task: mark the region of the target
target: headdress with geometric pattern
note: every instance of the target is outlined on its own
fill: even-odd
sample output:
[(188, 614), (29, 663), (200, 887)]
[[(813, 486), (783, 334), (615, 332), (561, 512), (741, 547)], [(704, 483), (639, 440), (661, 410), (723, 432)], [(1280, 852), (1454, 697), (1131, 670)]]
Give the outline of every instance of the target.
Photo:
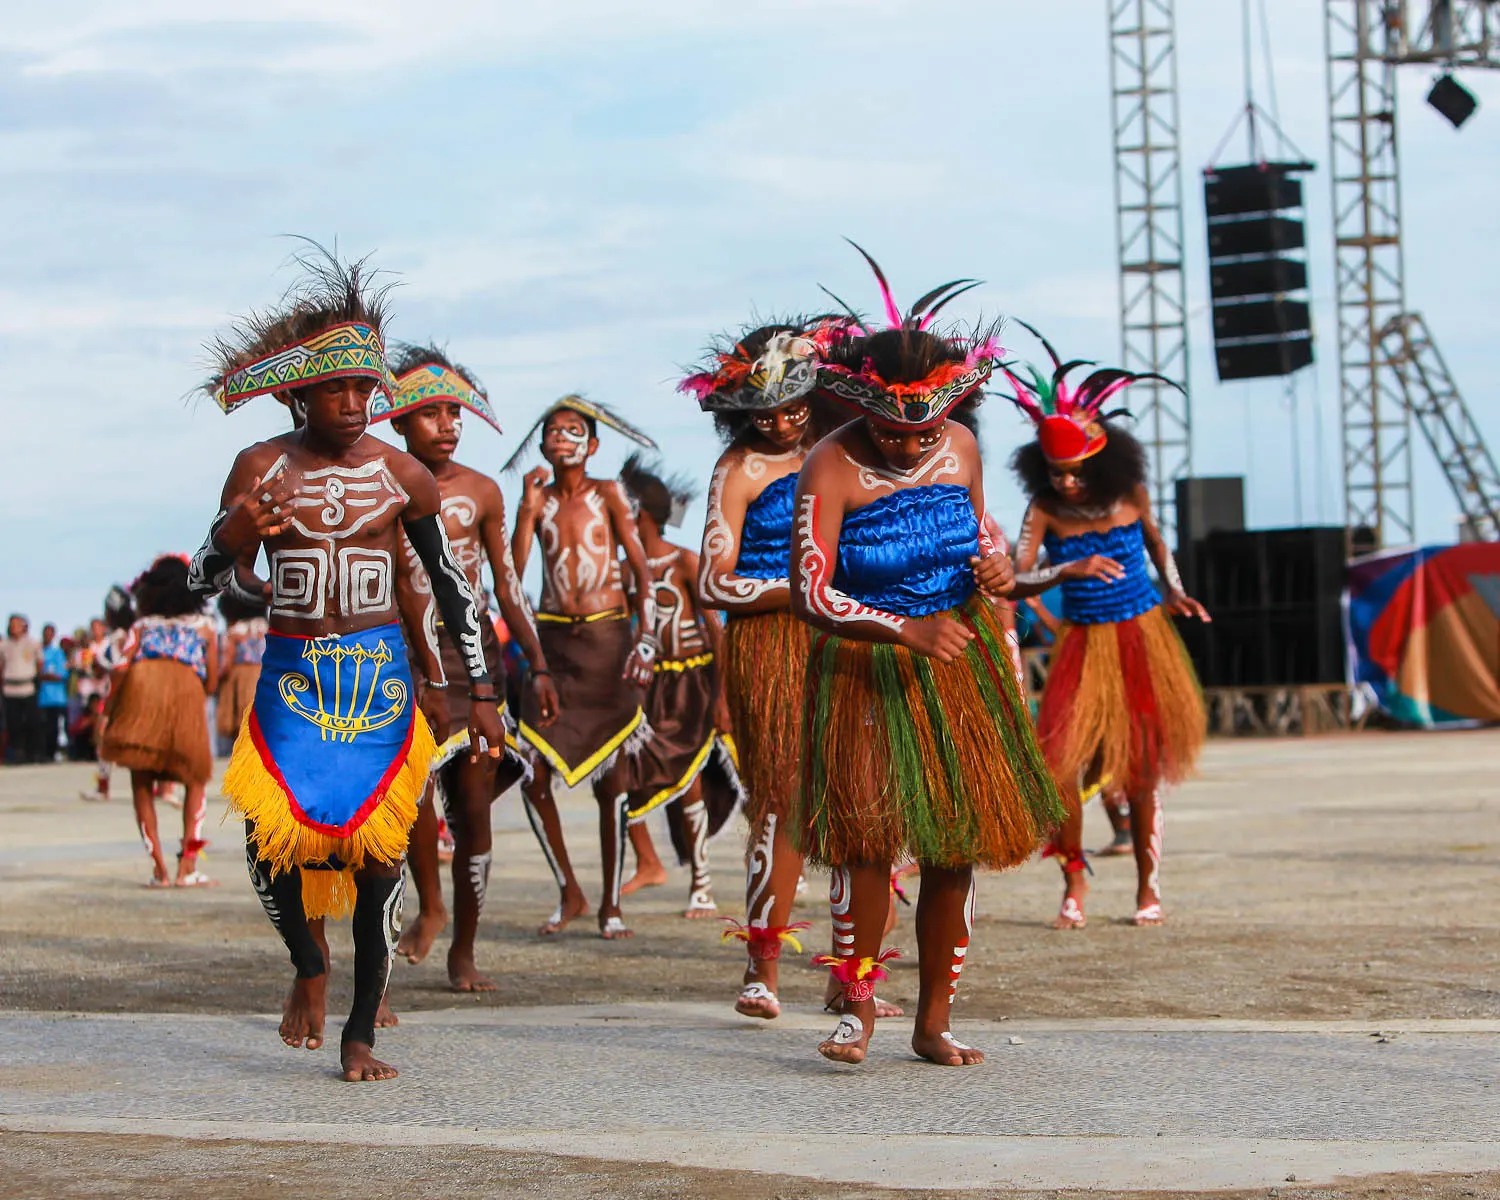
[(614, 430), (635, 443), (653, 451), (660, 449), (655, 441), (604, 405), (575, 394), (569, 394), (552, 403), (536, 420), (502, 470), (508, 472), (517, 469), (523, 460), (533, 439), (553, 415), (560, 411), (572, 411)]
[(451, 361), (444, 352), (435, 347), (404, 344), (392, 366), (396, 386), (393, 398), (380, 394), (372, 400), (370, 418), (372, 422), (392, 419), (430, 404), (445, 401), (454, 402), (478, 416), (500, 433), (501, 428), (483, 385), (468, 369)]

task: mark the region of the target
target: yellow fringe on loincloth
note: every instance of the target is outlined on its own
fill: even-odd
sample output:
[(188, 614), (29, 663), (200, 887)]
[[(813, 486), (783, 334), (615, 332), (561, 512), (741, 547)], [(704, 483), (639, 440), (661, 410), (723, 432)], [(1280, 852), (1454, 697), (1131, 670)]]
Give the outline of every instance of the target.
[(802, 726), (807, 664), (812, 635), (809, 627), (785, 611), (730, 617), (720, 658), (721, 682), (731, 717), (741, 780), (747, 794), (746, 815), (753, 830), (769, 809), (784, 816), (788, 811), (801, 764)]
[[(228, 813), (248, 820), (258, 857), (271, 865), (273, 876), (295, 867), (301, 867), (303, 903), (309, 918), (347, 916), (354, 910), (353, 872), (370, 860), (392, 864), (403, 860), (437, 746), (422, 712), (415, 710), (412, 736), (404, 761), (369, 815), (349, 838), (338, 838), (313, 829), (296, 819), (287, 793), (265, 766), (248, 728), (252, 709), (247, 709), (221, 786), (229, 802)], [(337, 869), (317, 869), (332, 861)]]

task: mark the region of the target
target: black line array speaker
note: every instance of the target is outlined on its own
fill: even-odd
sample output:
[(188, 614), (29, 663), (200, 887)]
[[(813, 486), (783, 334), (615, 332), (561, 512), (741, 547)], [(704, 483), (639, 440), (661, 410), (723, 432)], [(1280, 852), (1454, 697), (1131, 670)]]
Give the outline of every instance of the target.
[(1185, 621), (1179, 625), (1205, 687), (1332, 685), (1345, 681), (1345, 657), (1341, 599), (1345, 576), (1345, 530), (1340, 527), (1304, 527), (1278, 530), (1251, 531), (1213, 530), (1195, 542), (1185, 560), (1185, 581), (1191, 594), (1206, 606), (1214, 620), (1209, 624)]
[(1217, 373), (1221, 381), (1287, 375), (1313, 362), (1310, 306), (1304, 293), (1308, 285), (1307, 262), (1290, 254), (1306, 247), (1301, 174), (1313, 168), (1311, 163), (1262, 163), (1243, 166), (1212, 168), (1205, 173), (1205, 207), (1207, 218), (1211, 293)]

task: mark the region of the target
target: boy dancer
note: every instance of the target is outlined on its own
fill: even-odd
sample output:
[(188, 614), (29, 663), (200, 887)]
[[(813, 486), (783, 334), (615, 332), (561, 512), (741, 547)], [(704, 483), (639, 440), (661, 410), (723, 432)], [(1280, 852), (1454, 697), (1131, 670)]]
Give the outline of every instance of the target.
[[(520, 733), (533, 750), (535, 777), (524, 789), (528, 816), (560, 886), (560, 906), (538, 932), (553, 935), (588, 908), (569, 861), (551, 788), (554, 773), (568, 786), (591, 781), (598, 804), (605, 887), (598, 918), (601, 935), (608, 939), (630, 936), (619, 909), (626, 823), (622, 757), (635, 751), (647, 734), (641, 702), (658, 652), (653, 594), (641, 542), (628, 499), (617, 481), (589, 478), (586, 465), (598, 449), (597, 427), (601, 423), (654, 450), (656, 444), (602, 406), (571, 394), (551, 405), (528, 434), (505, 469), (517, 464), (539, 428), (542, 454), (552, 471), (540, 466), (527, 474), (511, 546), (517, 575), (524, 572), (534, 538), (542, 547), (542, 604), (537, 616), (540, 643), (556, 687), (561, 714), (555, 725), (543, 729), (536, 692), (523, 698)], [(633, 595), (628, 602), (619, 559), (622, 550), (632, 575)]]
[(245, 816), (251, 877), (267, 914), (288, 947), (297, 976), (285, 1006), (280, 1036), (290, 1046), (322, 1046), (327, 966), (308, 919), (353, 910), (354, 999), (341, 1042), (343, 1077), (351, 1082), (394, 1078), (396, 1070), (373, 1056), (374, 1025), (401, 919), (402, 858), (435, 745), (416, 705), (393, 593), (402, 529), (432, 578), (437, 606), (460, 645), (470, 689), (472, 754), (499, 755), (505, 734), (480, 645), (480, 618), (467, 578), (455, 560), (440, 521), (438, 486), (421, 463), (365, 433), (372, 391), (392, 387), (381, 337), (382, 295), (371, 291), (363, 264), (346, 265), (322, 253), (301, 259), (309, 278), (288, 297), (285, 314), (247, 319), (232, 344), (218, 343), (222, 369), (212, 392), (226, 413), (257, 396), (287, 390), (306, 412), (305, 428), (250, 447), (239, 455), (225, 484), (223, 506), (192, 565), (195, 589), (207, 594), (228, 586), (238, 561), (263, 542), (270, 561), (271, 629), (258, 687), (222, 784), (232, 810)]
[[(475, 595), (483, 594), (482, 569), (488, 559), (502, 615), (535, 669), (530, 678), (543, 728), (556, 718), (557, 698), (531, 612), (512, 564), (501, 491), (492, 479), (452, 460), (462, 435), (465, 410), (501, 431), (485, 392), (474, 376), (433, 347), (407, 346), (395, 363), (396, 391), (393, 402), (380, 395), (372, 406), (372, 421), (389, 420), (411, 454), (435, 476), (441, 498), (440, 515), (451, 548)], [(454, 934), (447, 961), (450, 986), (456, 991), (491, 991), (496, 985), (476, 968), (473, 949), (490, 874), (492, 842), (490, 804), (526, 774), (526, 764), (512, 731), (503, 698), (505, 669), (492, 623), (480, 619), (480, 646), (500, 700), (497, 708), (507, 724), (505, 758), (472, 760), (461, 752), (468, 747), (468, 701), (461, 691), (449, 697), (449, 681), (463, 675), (463, 663), (453, 637), (439, 637), (443, 677), (426, 683), (433, 696), (426, 706), (427, 715), (441, 718), (433, 729), (440, 746), (432, 766), (441, 773), (448, 820), (457, 847), (452, 862), (454, 901)], [(446, 633), (435, 606), (431, 581), (407, 541), (411, 586), (417, 595), (423, 630)], [(436, 821), (419, 851), (433, 855), (431, 875), (413, 874), (419, 891), (436, 886)]]

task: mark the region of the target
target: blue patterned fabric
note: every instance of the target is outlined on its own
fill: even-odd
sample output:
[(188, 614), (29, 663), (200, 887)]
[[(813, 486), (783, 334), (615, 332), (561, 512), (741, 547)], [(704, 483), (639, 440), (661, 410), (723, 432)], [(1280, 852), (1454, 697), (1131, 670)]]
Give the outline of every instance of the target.
[(1143, 531), (1140, 520), (1102, 532), (1090, 532), (1061, 538), (1049, 531), (1044, 540), (1050, 564), (1057, 565), (1099, 555), (1114, 559), (1126, 570), (1126, 576), (1117, 580), (1093, 579), (1063, 580), (1063, 619), (1076, 624), (1103, 624), (1131, 620), (1159, 605), (1162, 599), (1148, 573)]
[(206, 617), (166, 618), (147, 616), (139, 619), (132, 631), (137, 639), (136, 657), (143, 659), (169, 659), (190, 667), (204, 680), (207, 676), (205, 631), (207, 627)]
[(866, 605), (903, 616), (919, 617), (945, 611), (963, 603), (976, 590), (970, 559), (978, 554), (979, 527), (967, 487), (938, 484), (898, 490), (844, 516), (833, 586)]
[(738, 575), (762, 579), (785, 579), (789, 577), (795, 490), (798, 482), (798, 473), (793, 473), (771, 483), (747, 507), (742, 528), (739, 555), (735, 570)]
[(347, 837), (364, 822), (403, 763), (411, 741), (415, 707), (405, 645), (399, 624), (389, 624), (353, 633), (314, 638), (269, 634), (255, 696), (250, 731), (267, 769), (281, 782), (299, 822), (334, 836)]

